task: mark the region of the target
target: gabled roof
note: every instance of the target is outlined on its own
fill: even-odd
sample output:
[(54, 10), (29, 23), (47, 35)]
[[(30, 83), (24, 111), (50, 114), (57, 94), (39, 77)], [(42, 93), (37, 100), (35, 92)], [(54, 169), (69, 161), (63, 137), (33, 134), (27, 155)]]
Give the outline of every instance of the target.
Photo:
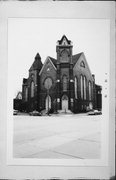
[(17, 94), (15, 99), (22, 99), (22, 92), (19, 91)]
[[(83, 52), (80, 53), (72, 56), (72, 60), (73, 66), (74, 66)], [(56, 68), (57, 62), (57, 60), (49, 56), (50, 59)]]
[[(86, 64), (86, 68), (87, 68), (89, 73), (92, 75), (92, 73), (91, 72), (88, 64), (85, 56), (83, 52), (80, 53), (75, 55), (74, 55), (72, 59), (74, 60), (72, 60), (73, 62), (73, 67), (74, 67), (82, 55), (83, 60), (80, 62), (82, 63), (82, 61), (84, 62), (85, 61), (84, 65), (85, 64)], [(92, 77), (93, 82), (94, 80), (93, 75)], [(80, 64), (81, 67), (82, 64), (81, 64)]]
[[(72, 61), (74, 67), (75, 65), (82, 53), (82, 52), (78, 54), (72, 56)], [(55, 67), (57, 67), (57, 60), (55, 58), (48, 56), (52, 62)]]
[(47, 62), (47, 60), (48, 62), (49, 60), (56, 71), (56, 59), (53, 58), (48, 56), (45, 61), (39, 73), (39, 76), (41, 74)]
[(29, 71), (34, 70), (40, 70), (41, 69), (43, 65), (41, 61), (41, 58), (38, 52), (35, 57), (35, 59), (32, 65), (29, 70)]
[(72, 61), (74, 67), (79, 58), (83, 53), (83, 52), (80, 53), (72, 56)]
[[(83, 52), (80, 53), (72, 56), (72, 61), (74, 67), (79, 58), (83, 53)], [(49, 56), (50, 60), (51, 60), (55, 67), (57, 67), (57, 60)]]
[(50, 59), (56, 68), (57, 60), (49, 56)]

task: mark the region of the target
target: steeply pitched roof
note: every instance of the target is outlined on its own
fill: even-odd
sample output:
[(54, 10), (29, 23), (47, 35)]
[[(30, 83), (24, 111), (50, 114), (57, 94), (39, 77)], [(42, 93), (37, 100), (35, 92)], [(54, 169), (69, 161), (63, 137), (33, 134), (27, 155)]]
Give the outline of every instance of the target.
[(49, 56), (50, 59), (56, 68), (56, 66), (57, 60)]
[[(72, 60), (73, 66), (74, 66), (83, 52), (80, 53), (72, 56)], [(50, 59), (56, 68), (57, 65), (57, 60), (49, 56)]]
[(38, 52), (37, 55), (36, 54), (35, 59), (30, 69), (29, 70), (29, 71), (34, 70), (40, 70), (41, 69), (43, 65), (41, 61), (41, 58)]
[(52, 65), (55, 69), (56, 71), (56, 63), (57, 63), (56, 59), (52, 58), (53, 57), (48, 56), (45, 61), (39, 73), (40, 76), (42, 72), (48, 61), (51, 62)]
[(72, 56), (72, 61), (74, 67), (76, 63), (83, 52), (80, 53)]

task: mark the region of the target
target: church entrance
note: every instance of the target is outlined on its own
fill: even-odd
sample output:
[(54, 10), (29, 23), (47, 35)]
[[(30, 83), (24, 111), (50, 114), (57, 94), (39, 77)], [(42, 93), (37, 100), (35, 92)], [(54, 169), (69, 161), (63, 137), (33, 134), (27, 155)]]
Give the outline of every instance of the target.
[(65, 113), (68, 109), (68, 99), (67, 95), (63, 95), (62, 98), (62, 111), (63, 109)]
[(46, 101), (45, 104), (46, 102), (45, 106), (46, 104), (46, 109), (47, 111), (51, 109), (51, 97), (49, 96), (46, 97)]
[(93, 106), (91, 102), (89, 104), (89, 109), (92, 110), (93, 108)]

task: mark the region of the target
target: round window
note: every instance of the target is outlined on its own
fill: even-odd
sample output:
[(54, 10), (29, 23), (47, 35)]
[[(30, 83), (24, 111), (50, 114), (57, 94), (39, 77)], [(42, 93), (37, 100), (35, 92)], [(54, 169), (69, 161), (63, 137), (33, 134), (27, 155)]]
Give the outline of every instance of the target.
[(51, 78), (47, 78), (44, 83), (44, 85), (46, 89), (50, 89), (52, 85), (52, 79)]

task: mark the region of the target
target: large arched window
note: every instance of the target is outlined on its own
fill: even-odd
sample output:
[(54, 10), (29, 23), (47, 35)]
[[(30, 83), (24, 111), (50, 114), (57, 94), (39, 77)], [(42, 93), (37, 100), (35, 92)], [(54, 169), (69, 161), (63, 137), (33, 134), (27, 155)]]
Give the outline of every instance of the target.
[(89, 80), (89, 99), (90, 101), (92, 99), (91, 95), (92, 97), (92, 91), (91, 82)]
[(81, 74), (81, 99), (83, 99), (83, 76)]
[(25, 91), (25, 101), (29, 100), (28, 99), (28, 88), (26, 86)]
[(32, 80), (31, 85), (31, 97), (34, 97), (34, 82)]
[(63, 91), (67, 91), (68, 85), (68, 80), (66, 75), (64, 75), (63, 78)]
[(74, 82), (75, 94), (75, 99), (77, 99), (77, 87), (78, 89), (77, 84), (77, 77), (75, 77)]
[(84, 87), (84, 100), (86, 100), (86, 77), (84, 75), (84, 85), (83, 83)]

